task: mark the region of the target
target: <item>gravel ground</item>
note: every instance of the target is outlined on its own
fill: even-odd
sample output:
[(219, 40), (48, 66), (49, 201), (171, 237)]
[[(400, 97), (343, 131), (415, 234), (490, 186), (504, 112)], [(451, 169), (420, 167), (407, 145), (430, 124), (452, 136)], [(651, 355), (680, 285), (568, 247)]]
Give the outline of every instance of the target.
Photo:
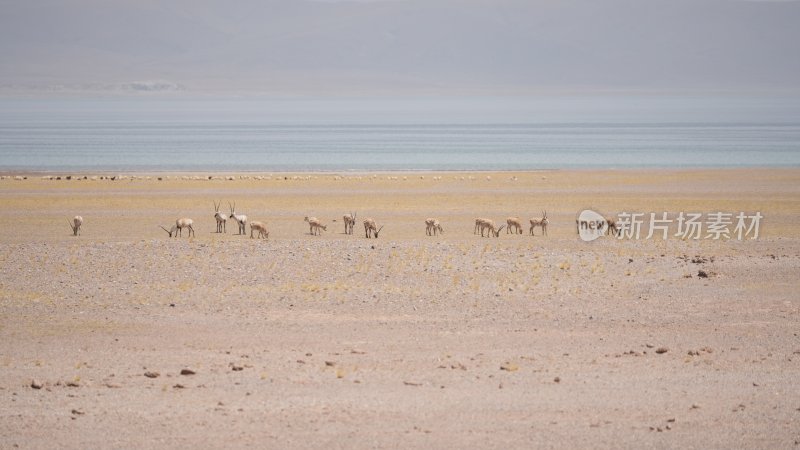
[[(383, 196), (393, 200), (381, 217), (395, 229), (375, 241), (341, 234), (329, 199), (345, 195), (334, 187), (311, 207), (295, 198), (296, 186), (270, 191), (274, 207), (264, 214), (273, 231), (268, 241), (213, 233), (213, 218), (202, 216), (197, 238), (170, 239), (156, 227), (175, 191), (158, 187), (101, 189), (81, 237), (72, 237), (67, 226), (47, 225), (26, 241), (31, 229), (15, 226), (15, 214), (0, 221), (10, 232), (0, 240), (0, 442), (1, 448), (172, 448), (176, 447), (379, 448), (800, 448), (800, 300), (797, 296), (800, 267), (800, 237), (768, 235), (756, 241), (579, 241), (566, 225), (573, 204), (580, 204), (581, 186), (547, 211), (555, 219), (550, 237), (510, 236), (484, 240), (471, 234), (471, 208), (445, 195), (419, 207), (447, 211), (444, 237), (426, 237), (423, 225), (398, 193), (391, 194), (385, 183)], [(0, 196), (11, 203), (36, 197), (28, 209), (40, 212), (40, 221), (63, 219), (82, 194), (34, 181), (0, 183)], [(308, 236), (298, 212), (311, 209), (332, 225), (322, 237)], [(128, 228), (113, 221), (153, 202), (152, 218), (132, 218)], [(798, 207), (792, 190), (778, 204), (788, 216)], [(767, 183), (766, 191), (788, 189)], [(473, 192), (448, 186), (457, 195)], [(481, 204), (492, 212), (490, 195)]]

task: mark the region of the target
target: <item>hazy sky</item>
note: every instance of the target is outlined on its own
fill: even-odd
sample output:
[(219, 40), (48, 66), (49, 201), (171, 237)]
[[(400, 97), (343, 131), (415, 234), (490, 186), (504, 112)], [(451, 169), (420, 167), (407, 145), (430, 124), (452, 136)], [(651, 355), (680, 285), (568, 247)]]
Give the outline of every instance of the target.
[(800, 79), (800, 1), (682, 0), (413, 0), (344, 1), (328, 0), (247, 0), (232, 2), (205, 0), (119, 0), (0, 0), (0, 91), (121, 91), (182, 89), (187, 92), (268, 93), (501, 93), (575, 90), (798, 90)]

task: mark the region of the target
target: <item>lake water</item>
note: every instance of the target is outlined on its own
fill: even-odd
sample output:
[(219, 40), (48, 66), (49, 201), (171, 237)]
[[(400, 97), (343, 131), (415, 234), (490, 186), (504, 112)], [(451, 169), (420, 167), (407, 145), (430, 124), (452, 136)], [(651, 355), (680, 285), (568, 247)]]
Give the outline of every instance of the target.
[(800, 166), (800, 96), (624, 96), (576, 96), (367, 99), (254, 98), (241, 99), (135, 98), (85, 99), (0, 99), (0, 170), (61, 171), (350, 171), (434, 170), (503, 170), (596, 168)]

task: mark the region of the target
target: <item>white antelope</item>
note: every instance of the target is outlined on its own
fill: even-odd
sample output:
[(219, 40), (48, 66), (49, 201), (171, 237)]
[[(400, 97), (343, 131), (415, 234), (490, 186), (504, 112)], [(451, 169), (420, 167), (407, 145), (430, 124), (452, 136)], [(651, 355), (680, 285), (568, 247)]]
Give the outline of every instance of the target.
[(309, 223), (310, 230), (310, 234), (315, 235), (319, 235), (321, 232), (321, 230), (327, 231), (327, 227), (321, 223), (318, 219), (314, 217), (310, 217), (306, 216), (303, 220)]
[(514, 234), (522, 234), (522, 225), (519, 218), (515, 217), (508, 217), (506, 221), (507, 225), (507, 234), (511, 233)]
[(214, 203), (215, 211), (214, 218), (216, 219), (217, 229), (216, 233), (226, 233), (226, 225), (227, 219), (225, 215), (219, 212), (219, 208), (222, 202), (218, 203)]
[(534, 235), (534, 230), (537, 226), (542, 228), (542, 234), (546, 236), (547, 234), (547, 227), (550, 221), (547, 219), (547, 215), (546, 211), (543, 211), (543, 215), (541, 219), (534, 218), (530, 219), (530, 230), (529, 228), (530, 235)]
[(246, 235), (246, 230), (247, 216), (243, 214), (236, 215), (235, 210), (235, 201), (232, 207), (229, 202), (230, 214), (229, 218), (233, 219), (237, 222), (239, 230), (236, 234), (242, 235)]
[(356, 211), (351, 214), (347, 214), (343, 216), (343, 220), (345, 228), (345, 234), (352, 235), (355, 223), (356, 223)]
[(481, 232), (481, 236), (484, 237), (484, 230), (489, 230), (485, 237), (499, 237), (499, 232), (506, 226), (504, 225), (497, 228), (492, 220), (487, 219), (483, 219), (483, 221), (480, 228)]
[(175, 225), (169, 230), (161, 226), (162, 229), (168, 233), (170, 237), (176, 236), (174, 237), (182, 236), (182, 228), (188, 228), (189, 232), (189, 238), (195, 235), (193, 227), (193, 220), (188, 218), (181, 218), (177, 219)]
[(441, 234), (443, 233), (443, 229), (440, 224), (439, 220), (435, 218), (429, 218), (425, 220), (426, 228), (426, 235), (431, 236), (431, 235), (435, 236), (437, 231)]
[(383, 227), (377, 228), (375, 221), (371, 218), (366, 218), (363, 222), (366, 237), (369, 238), (374, 234), (374, 236), (377, 240), (379, 233)]
[(268, 240), (269, 234), (264, 223), (257, 221), (250, 221), (250, 236), (252, 240), (254, 231), (258, 231), (258, 238), (264, 238)]
[(75, 216), (70, 224), (71, 229), (72, 227), (73, 235), (75, 236), (79, 236), (80, 234), (80, 229), (83, 222), (83, 220), (82, 216)]

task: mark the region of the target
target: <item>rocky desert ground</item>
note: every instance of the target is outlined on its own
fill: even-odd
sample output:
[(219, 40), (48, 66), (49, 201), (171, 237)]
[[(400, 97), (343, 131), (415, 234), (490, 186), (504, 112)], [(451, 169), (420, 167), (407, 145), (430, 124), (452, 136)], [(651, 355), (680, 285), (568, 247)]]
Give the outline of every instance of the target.
[[(0, 244), (0, 448), (238, 448), (800, 448), (800, 229), (800, 170), (751, 170), (571, 171), (503, 173), (317, 174), (110, 174), (59, 174), (14, 174), (1, 180)], [(601, 239), (585, 243), (575, 235), (575, 215), (585, 207), (602, 212), (762, 212), (759, 239)], [(544, 209), (549, 214), (548, 236), (523, 234), (484, 238), (473, 234), (474, 218), (539, 217)], [(224, 234), (215, 233), (214, 201), (267, 223), (269, 240), (239, 236), (231, 219)], [(194, 218), (196, 237), (169, 238), (159, 225), (169, 226), (179, 217)], [(365, 239), (361, 219), (369, 216), (385, 227), (378, 239)], [(318, 216), (329, 228), (320, 236), (311, 236), (303, 216)], [(342, 214), (356, 211), (359, 217), (354, 235), (343, 234)], [(424, 219), (439, 217), (445, 234), (426, 237)], [(85, 219), (80, 236), (73, 236), (67, 222), (78, 213)]]

